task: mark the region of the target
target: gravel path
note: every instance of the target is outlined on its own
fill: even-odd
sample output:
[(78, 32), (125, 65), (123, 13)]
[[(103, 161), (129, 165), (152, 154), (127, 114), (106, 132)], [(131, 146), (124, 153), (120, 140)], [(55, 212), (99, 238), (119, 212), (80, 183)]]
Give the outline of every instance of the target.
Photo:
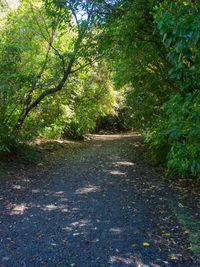
[[(135, 266), (139, 267), (148, 266), (200, 266), (198, 259), (189, 249), (191, 245), (188, 239), (190, 235), (186, 227), (180, 223), (180, 217), (183, 212), (191, 214), (194, 220), (198, 214), (193, 205), (192, 198), (189, 192), (185, 193), (177, 187), (171, 186), (167, 179), (162, 178), (156, 170), (144, 163), (138, 157), (138, 148), (141, 144), (141, 138), (133, 135), (113, 135), (105, 136), (95, 136), (94, 140), (81, 143), (64, 144), (60, 150), (50, 154), (48, 161), (43, 161), (36, 166), (27, 168), (7, 177), (1, 177), (0, 200), (0, 267), (11, 267), (76, 266), (84, 267), (91, 266), (97, 267), (104, 266)], [(188, 206), (184, 207), (187, 201)]]

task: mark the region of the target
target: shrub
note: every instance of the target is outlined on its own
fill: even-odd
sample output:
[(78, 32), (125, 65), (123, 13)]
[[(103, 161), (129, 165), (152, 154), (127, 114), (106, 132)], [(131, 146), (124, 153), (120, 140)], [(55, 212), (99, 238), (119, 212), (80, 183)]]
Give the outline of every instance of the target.
[(198, 91), (194, 93), (189, 93), (185, 95), (178, 93), (172, 96), (168, 102), (163, 106), (164, 120), (159, 123), (156, 130), (148, 136), (147, 140), (152, 142), (150, 146), (152, 150), (154, 156), (162, 162), (168, 167), (168, 174), (177, 174), (184, 178), (189, 177), (195, 177), (200, 178), (200, 103), (200, 92)]
[(0, 152), (16, 152), (17, 148), (17, 144), (15, 136), (10, 133), (6, 126), (2, 125), (1, 123), (0, 125)]

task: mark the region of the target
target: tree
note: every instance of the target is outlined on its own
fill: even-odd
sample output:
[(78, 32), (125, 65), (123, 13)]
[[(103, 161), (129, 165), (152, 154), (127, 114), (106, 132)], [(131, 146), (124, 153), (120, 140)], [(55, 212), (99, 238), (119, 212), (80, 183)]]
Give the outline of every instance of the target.
[[(5, 19), (6, 23), (1, 32), (0, 49), (1, 62), (0, 66), (1, 72), (0, 115), (1, 125), (5, 130), (7, 136), (15, 136), (20, 131), (29, 134), (30, 132), (24, 124), (26, 119), (27, 125), (30, 125), (30, 120), (40, 120), (36, 117), (42, 116), (42, 108), (43, 104), (47, 99), (47, 103), (53, 102), (52, 96), (56, 96), (60, 91), (64, 89), (66, 95), (70, 88), (73, 78), (78, 73), (98, 59), (103, 56), (96, 51), (96, 38), (98, 34), (98, 29), (94, 29), (98, 19), (96, 10), (98, 2), (92, 1), (69, 1), (64, 3), (61, 1), (56, 2), (46, 1), (45, 3), (38, 1), (23, 1), (18, 7), (16, 12), (10, 11)], [(80, 10), (85, 13), (81, 18), (79, 14)]]
[(116, 4), (116, 11), (113, 16), (111, 15), (107, 17), (105, 27), (102, 36), (102, 42), (99, 47), (106, 47), (108, 52), (108, 60), (113, 62), (112, 68), (115, 72), (114, 77), (114, 81), (117, 89), (125, 86), (127, 93), (126, 104), (129, 109), (127, 116), (132, 117), (131, 121), (134, 128), (150, 129), (153, 125), (156, 119), (161, 116), (161, 106), (168, 98), (169, 92), (177, 91), (177, 86), (173, 83), (169, 77), (168, 72), (170, 68), (170, 62), (166, 59), (167, 51), (160, 39), (159, 33), (156, 29), (154, 22), (153, 11), (155, 4), (160, 1), (147, 1), (139, 0), (133, 1), (123, 0)]
[(174, 80), (174, 83), (178, 82), (180, 86), (178, 91), (171, 95), (168, 101), (163, 106), (163, 119), (155, 130), (149, 137), (152, 142), (151, 147), (156, 157), (160, 157), (160, 151), (165, 151), (165, 155), (164, 159), (168, 168), (169, 172), (181, 175), (183, 177), (200, 177), (200, 159), (199, 155), (200, 151), (200, 95), (199, 91), (200, 87), (200, 82), (199, 78), (200, 70), (200, 66), (199, 62), (200, 56), (199, 52), (200, 46), (200, 23), (199, 4), (195, 1), (181, 1), (173, 2), (165, 1), (162, 5), (156, 8), (155, 21), (160, 32), (161, 37), (165, 46), (168, 50), (168, 58), (171, 63), (171, 68), (169, 72), (170, 77)]
[[(77, 18), (76, 13), (72, 6), (63, 7), (62, 4), (57, 5), (57, 10), (55, 11), (51, 9), (51, 5), (46, 0), (46, 8), (50, 15), (53, 11), (54, 18), (51, 24), (51, 33), (48, 29), (46, 33), (41, 27), (40, 23), (36, 16), (36, 23), (42, 37), (47, 42), (48, 46), (45, 59), (40, 71), (35, 78), (31, 88), (28, 92), (24, 106), (19, 117), (15, 128), (16, 130), (20, 129), (25, 119), (31, 110), (37, 106), (44, 98), (50, 95), (54, 94), (62, 89), (70, 74), (74, 73), (83, 67), (78, 60), (82, 55), (81, 50), (83, 49), (82, 45), (84, 40), (86, 43), (90, 22), (91, 24), (92, 7), (87, 10), (88, 14), (87, 19), (79, 23)], [(58, 57), (62, 66), (62, 73), (60, 79), (56, 85), (49, 89), (44, 87), (41, 93), (35, 98), (33, 96), (34, 92), (36, 89), (37, 84), (46, 68), (47, 63), (49, 54), (52, 49), (57, 57)], [(54, 46), (54, 42), (56, 31), (59, 26), (62, 30), (64, 27), (68, 27), (68, 31), (74, 31), (73, 41), (69, 51), (64, 50), (60, 52), (58, 47)], [(82, 63), (86, 65), (91, 62), (91, 58), (87, 63), (88, 57), (86, 57), (81, 61), (87, 61)], [(72, 14), (74, 17), (76, 22), (74, 26), (71, 19), (71, 18)], [(32, 3), (30, 3), (33, 16), (35, 15)], [(76, 69), (71, 69), (75, 64), (80, 66)], [(94, 55), (89, 55), (91, 57)]]
[(102, 36), (102, 46), (106, 47), (108, 52), (108, 59), (112, 61), (112, 67), (115, 73), (113, 78), (117, 89), (124, 87), (127, 92), (126, 97), (127, 110), (125, 116), (131, 118), (130, 122), (133, 126), (148, 132), (148, 141), (150, 142), (153, 155), (168, 167), (169, 172), (181, 175), (182, 177), (191, 176), (198, 177), (200, 170), (199, 154), (200, 134), (199, 119), (200, 115), (199, 98), (199, 73), (200, 69), (199, 64), (199, 45), (200, 41), (199, 24), (199, 3), (196, 1), (151, 1), (135, 0), (137, 1), (122, 0), (116, 4), (117, 16), (116, 14), (106, 17), (105, 27)]

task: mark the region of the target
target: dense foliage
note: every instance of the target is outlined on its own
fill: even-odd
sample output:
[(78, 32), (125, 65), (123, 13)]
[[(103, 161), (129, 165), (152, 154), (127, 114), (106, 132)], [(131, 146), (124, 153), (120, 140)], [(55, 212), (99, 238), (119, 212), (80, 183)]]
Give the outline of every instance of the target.
[(0, 0), (2, 16), (0, 24), (0, 150), (9, 151), (15, 149), (19, 140), (45, 136), (51, 138), (59, 136), (76, 138), (81, 138), (101, 127), (108, 129), (114, 128), (123, 129), (135, 128), (145, 133), (153, 154), (159, 161), (167, 167), (169, 173), (177, 174), (183, 177), (200, 177), (200, 40), (200, 21), (199, 2), (190, 0), (183, 1), (133, 0), (88, 0), (82, 1), (76, 0), (58, 1), (50, 0), (40, 1), (22, 0), (15, 10), (9, 9), (5, 1)]
[[(96, 59), (100, 56), (95, 50), (95, 42), (96, 31), (92, 26), (92, 18), (78, 21), (76, 15), (76, 11), (71, 6), (68, 10), (60, 6), (53, 6), (47, 2), (44, 4), (39, 1), (22, 1), (17, 8), (17, 10), (9, 11), (7, 15), (1, 22), (0, 45), (0, 79), (1, 83), (0, 100), (1, 150), (12, 150), (12, 144), (11, 140), (18, 138), (31, 138), (48, 132), (48, 128), (52, 130), (51, 136), (53, 136), (71, 131), (70, 136), (74, 130), (74, 137), (81, 137), (95, 127), (95, 121), (98, 116), (102, 116), (112, 110), (112, 105), (114, 102), (112, 91), (112, 84), (109, 80), (109, 74), (104, 74), (106, 71), (106, 64), (99, 64), (95, 63)], [(93, 63), (93, 67), (89, 67)]]
[(170, 99), (163, 106), (163, 120), (159, 122), (158, 126), (152, 135), (152, 142), (151, 146), (155, 155), (161, 156), (158, 151), (164, 146), (167, 161), (167, 165), (169, 170), (184, 177), (192, 176), (196, 177), (200, 177), (200, 90), (200, 52), (200, 13), (197, 4), (190, 2), (170, 2), (166, 1), (163, 5), (156, 9), (155, 20), (165, 47), (169, 49), (168, 58), (172, 66), (169, 72), (170, 77), (174, 79), (174, 82), (179, 82), (179, 90), (170, 96)]

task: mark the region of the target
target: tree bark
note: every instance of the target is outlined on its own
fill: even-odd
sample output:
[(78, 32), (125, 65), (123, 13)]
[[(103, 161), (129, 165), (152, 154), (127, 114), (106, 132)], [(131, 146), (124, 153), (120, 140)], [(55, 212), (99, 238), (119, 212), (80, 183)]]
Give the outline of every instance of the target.
[(45, 91), (33, 102), (27, 107), (26, 107), (18, 120), (18, 121), (14, 129), (14, 133), (16, 130), (18, 133), (23, 124), (25, 119), (31, 110), (37, 106), (46, 96), (53, 94), (61, 90), (63, 87), (71, 72), (72, 67), (75, 60), (75, 54), (71, 59), (65, 72), (64, 72), (62, 80), (61, 80), (57, 86), (51, 89), (49, 89)]

